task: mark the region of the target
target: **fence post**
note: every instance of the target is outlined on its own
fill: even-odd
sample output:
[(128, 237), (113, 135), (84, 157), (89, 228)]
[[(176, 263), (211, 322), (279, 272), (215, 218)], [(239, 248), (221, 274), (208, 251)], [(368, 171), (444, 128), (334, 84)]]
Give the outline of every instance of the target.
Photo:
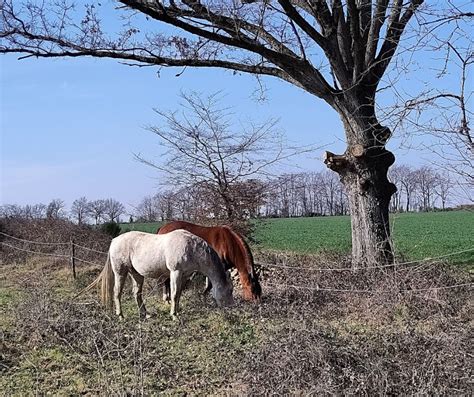
[(75, 246), (73, 238), (71, 238), (70, 241), (70, 263), (72, 270), (73, 278), (76, 279), (75, 259)]

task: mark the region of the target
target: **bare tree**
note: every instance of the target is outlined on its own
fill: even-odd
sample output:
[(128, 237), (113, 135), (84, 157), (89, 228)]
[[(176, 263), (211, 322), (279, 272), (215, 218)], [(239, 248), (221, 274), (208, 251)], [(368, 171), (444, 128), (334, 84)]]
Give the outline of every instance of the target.
[[(282, 0), (268, 1), (250, 0), (230, 2), (190, 0), (176, 1), (121, 0), (115, 12), (126, 18), (122, 33), (115, 37), (105, 33), (98, 10), (105, 7), (99, 3), (88, 5), (82, 22), (73, 20), (78, 11), (64, 2), (55, 2), (24, 5), (5, 0), (3, 4), (0, 53), (21, 53), (26, 57), (90, 56), (115, 58), (138, 66), (218, 67), (261, 76), (273, 76), (286, 81), (325, 101), (340, 115), (345, 131), (347, 149), (341, 156), (326, 152), (326, 165), (341, 176), (348, 195), (352, 222), (352, 251), (354, 263), (372, 264), (392, 261), (388, 210), (390, 198), (396, 188), (386, 177), (395, 156), (384, 147), (391, 135), (390, 129), (380, 124), (376, 111), (376, 92), (398, 47), (405, 29), (424, 0), (352, 0), (314, 1)], [(153, 23), (176, 27), (154, 34), (147, 28)], [(147, 16), (137, 28), (135, 17)]]
[(22, 206), (14, 204), (7, 204), (0, 206), (0, 217), (5, 218), (14, 218), (21, 219), (19, 218), (34, 219), (41, 219), (46, 217), (47, 205), (40, 203), (36, 204)]
[(46, 211), (46, 217), (50, 219), (57, 219), (61, 218), (64, 214), (65, 204), (63, 200), (59, 199), (53, 199), (48, 205)]
[(20, 205), (12, 204), (5, 204), (0, 207), (1, 215), (2, 218), (14, 218), (18, 219), (24, 217), (24, 210)]
[(151, 196), (151, 195), (143, 198), (141, 202), (138, 205), (136, 211), (136, 216), (139, 221), (152, 222), (158, 220), (159, 214), (159, 196), (157, 195)]
[[(458, 182), (467, 189), (474, 189), (474, 138), (471, 124), (472, 114), (472, 90), (469, 86), (469, 78), (474, 62), (474, 44), (472, 33), (472, 24), (462, 22), (472, 20), (474, 15), (467, 2), (446, 0), (444, 9), (426, 9), (424, 13), (420, 13), (419, 23), (422, 35), (417, 48), (426, 58), (431, 57), (430, 68), (423, 68), (419, 84), (412, 85), (424, 87), (422, 92), (411, 90), (404, 92), (397, 91), (395, 97), (399, 99), (394, 106), (394, 110), (389, 110), (391, 123), (400, 127), (400, 132), (408, 137), (419, 135), (424, 138), (422, 147), (433, 154), (430, 159), (431, 164), (456, 176), (452, 183)], [(472, 192), (466, 196), (473, 200)]]
[(406, 212), (409, 212), (413, 205), (411, 201), (412, 195), (415, 193), (418, 183), (416, 172), (408, 166), (402, 165), (399, 170), (400, 174), (400, 181), (402, 186), (405, 191), (406, 205)]
[(438, 181), (437, 176), (434, 170), (430, 167), (426, 166), (423, 166), (416, 170), (415, 169), (415, 174), (418, 188), (421, 200), (420, 201), (422, 204), (421, 209), (424, 211), (430, 211), (434, 206), (434, 201), (435, 189)]
[(453, 182), (448, 171), (443, 173), (438, 173), (436, 177), (437, 177), (437, 182), (435, 187), (435, 191), (441, 201), (443, 211), (446, 209), (446, 205), (449, 199), (449, 196), (452, 190), (453, 186)]
[(125, 211), (125, 207), (118, 201), (114, 199), (111, 198), (104, 200), (104, 212), (102, 213), (108, 217), (108, 221), (113, 222), (118, 222), (119, 220), (120, 215), (121, 215), (126, 212)]
[(101, 221), (105, 213), (106, 209), (106, 205), (105, 200), (99, 199), (98, 200), (94, 200), (89, 203), (89, 208), (92, 216), (94, 217), (96, 226)]
[(46, 205), (42, 203), (37, 203), (39, 204), (34, 204), (30, 206), (29, 214), (32, 219), (40, 219), (45, 218), (46, 214), (46, 209), (47, 209)]
[[(268, 167), (289, 156), (288, 150), (284, 149), (280, 134), (275, 131), (275, 122), (269, 122), (259, 125), (251, 124), (246, 130), (236, 131), (229, 110), (218, 106), (220, 98), (216, 93), (205, 99), (196, 94), (181, 94), (184, 101), (182, 113), (174, 112), (156, 111), (166, 123), (166, 127), (149, 127), (149, 130), (156, 134), (168, 151), (162, 162), (156, 162), (146, 159), (141, 155), (136, 155), (139, 160), (158, 169), (163, 174), (170, 185), (184, 187), (198, 186), (206, 189), (213, 198), (219, 201), (214, 204), (221, 206), (222, 210), (216, 209), (215, 217), (224, 218), (231, 222), (241, 217), (239, 205), (242, 198), (236, 195), (242, 190), (236, 187), (248, 178), (264, 174)], [(181, 217), (185, 216), (186, 209), (181, 208)]]
[(396, 165), (391, 168), (389, 173), (390, 179), (395, 185), (397, 188), (397, 190), (392, 197), (390, 208), (390, 212), (401, 212), (403, 209), (402, 205), (402, 201), (403, 187), (402, 182), (404, 175), (405, 170), (403, 165)]
[(91, 212), (90, 205), (86, 197), (82, 197), (78, 199), (77, 199), (73, 202), (71, 207), (71, 211), (70, 211), (73, 218), (77, 220), (78, 224), (80, 225), (84, 223)]
[(160, 217), (162, 221), (169, 220), (173, 219), (174, 217), (174, 207), (173, 209), (174, 194), (172, 191), (168, 190), (161, 193), (159, 195), (159, 202), (158, 200), (159, 207)]
[(326, 204), (328, 211), (328, 215), (335, 215), (335, 205), (337, 194), (337, 187), (339, 183), (337, 176), (333, 173), (325, 173), (323, 178), (324, 190), (324, 195), (326, 200)]

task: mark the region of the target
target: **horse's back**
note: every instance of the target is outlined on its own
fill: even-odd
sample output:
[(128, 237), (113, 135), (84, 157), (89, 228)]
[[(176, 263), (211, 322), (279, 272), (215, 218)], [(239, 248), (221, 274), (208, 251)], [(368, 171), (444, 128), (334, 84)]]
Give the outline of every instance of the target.
[(179, 229), (160, 235), (134, 231), (128, 232), (112, 240), (110, 251), (112, 262), (123, 267), (131, 267), (145, 277), (159, 277), (163, 274), (167, 274), (171, 271), (178, 270), (188, 271), (194, 264), (207, 261), (210, 254), (210, 250), (208, 244), (201, 238), (185, 230)]
[(120, 273), (133, 270), (144, 276), (151, 277), (158, 277), (162, 274), (167, 272), (165, 253), (163, 247), (166, 243), (162, 241), (162, 236), (158, 236), (153, 234), (135, 231), (130, 231), (119, 236), (113, 239), (110, 246), (109, 252), (112, 265), (116, 271)]
[(199, 237), (204, 240), (223, 258), (226, 256), (226, 247), (228, 243), (227, 239), (232, 238), (228, 230), (221, 226), (203, 226), (184, 221), (173, 221), (161, 227), (157, 232), (160, 235), (164, 235), (177, 230), (185, 230)]
[(186, 230), (180, 229), (162, 235), (164, 241), (166, 241), (165, 247), (168, 266), (171, 270), (190, 270), (198, 264), (208, 262), (212, 249), (204, 239)]

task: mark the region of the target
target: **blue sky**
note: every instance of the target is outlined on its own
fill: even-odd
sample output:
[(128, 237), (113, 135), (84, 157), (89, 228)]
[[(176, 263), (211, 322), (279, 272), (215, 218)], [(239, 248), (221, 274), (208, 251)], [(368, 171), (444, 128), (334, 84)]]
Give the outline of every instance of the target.
[[(18, 61), (15, 55), (0, 56), (1, 78), (1, 181), (0, 202), (21, 204), (42, 202), (46, 203), (55, 198), (63, 198), (69, 206), (74, 199), (84, 195), (90, 199), (113, 197), (130, 206), (137, 204), (140, 199), (161, 189), (155, 170), (133, 160), (133, 153), (142, 153), (145, 157), (158, 158), (163, 151), (155, 137), (143, 127), (147, 125), (160, 123), (152, 108), (174, 110), (178, 105), (178, 95), (183, 90), (209, 94), (222, 90), (225, 95), (225, 106), (233, 106), (238, 117), (259, 120), (278, 117), (288, 140), (299, 145), (315, 144), (337, 153), (344, 150), (342, 125), (336, 113), (324, 102), (285, 82), (272, 78), (265, 79), (267, 90), (267, 101), (262, 103), (255, 100), (256, 81), (253, 77), (216, 69), (200, 70), (188, 69), (179, 77), (175, 77), (177, 69), (162, 69), (158, 75), (157, 68), (139, 68), (122, 65), (112, 60), (86, 58), (57, 60), (29, 59)], [(429, 155), (401, 148), (400, 140), (394, 139), (388, 144), (400, 163), (421, 164)], [(320, 157), (325, 149), (321, 148), (313, 154), (299, 158), (294, 163), (307, 170), (320, 170), (324, 168)]]
[[(343, 150), (341, 125), (335, 112), (323, 102), (286, 83), (271, 79), (267, 79), (268, 99), (263, 103), (255, 101), (256, 80), (250, 76), (243, 75), (235, 76), (230, 72), (221, 70), (188, 70), (180, 77), (175, 77), (176, 71), (172, 69), (161, 70), (159, 78), (156, 69), (124, 66), (112, 61), (88, 59), (60, 60), (29, 60), (17, 61), (15, 56), (2, 56), (1, 60), (2, 166), (2, 203), (21, 203), (46, 202), (58, 196), (69, 202), (84, 194), (91, 199), (111, 196), (129, 204), (160, 188), (154, 170), (133, 160), (133, 152), (157, 158), (162, 151), (156, 138), (143, 128), (147, 125), (160, 123), (152, 108), (171, 109), (178, 108), (179, 94), (182, 90), (192, 90), (208, 94), (222, 90), (225, 96), (225, 106), (234, 106), (237, 118), (260, 120), (277, 117), (289, 141), (300, 144), (328, 144), (331, 150)], [(321, 169), (322, 149), (297, 161), (305, 169)]]

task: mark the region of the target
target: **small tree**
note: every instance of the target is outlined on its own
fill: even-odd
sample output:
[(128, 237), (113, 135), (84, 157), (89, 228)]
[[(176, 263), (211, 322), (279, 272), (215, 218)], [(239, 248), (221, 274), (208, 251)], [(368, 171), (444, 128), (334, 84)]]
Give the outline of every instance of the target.
[(417, 183), (418, 190), (420, 195), (420, 201), (422, 204), (421, 209), (424, 211), (429, 211), (433, 209), (434, 203), (435, 188), (436, 188), (438, 180), (436, 174), (432, 168), (427, 166), (423, 166), (415, 171), (415, 175)]
[(118, 217), (124, 213), (125, 213), (125, 207), (118, 201), (114, 199), (109, 198), (109, 199), (104, 200), (104, 214), (108, 217), (108, 221), (111, 222), (118, 222)]
[(94, 217), (96, 226), (100, 222), (105, 213), (106, 209), (106, 204), (105, 200), (104, 200), (98, 199), (100, 200), (95, 200), (90, 202), (89, 205), (89, 209), (92, 216)]
[(21, 206), (14, 204), (5, 204), (0, 207), (0, 209), (1, 217), (6, 218), (19, 219), (24, 217), (24, 210)]
[(159, 137), (162, 144), (169, 149), (161, 162), (156, 162), (146, 159), (141, 155), (135, 156), (141, 161), (159, 170), (165, 177), (169, 185), (180, 187), (198, 186), (207, 190), (212, 198), (219, 201), (213, 203), (215, 208), (221, 207), (223, 211), (217, 210), (216, 217), (222, 217), (231, 222), (240, 217), (239, 204), (243, 198), (238, 195), (243, 191), (237, 187), (252, 176), (264, 175), (268, 167), (291, 155), (288, 150), (284, 149), (280, 134), (275, 129), (275, 122), (269, 122), (258, 125), (254, 124), (240, 127), (243, 131), (236, 131), (228, 110), (218, 106), (220, 99), (217, 93), (204, 99), (196, 94), (182, 94), (183, 101), (183, 113), (156, 111), (166, 123), (166, 127), (149, 127), (148, 129)]
[(448, 202), (450, 193), (451, 193), (453, 186), (453, 181), (448, 172), (446, 172), (437, 174), (437, 183), (435, 187), (435, 191), (441, 201), (443, 211), (446, 209), (446, 203)]
[(155, 195), (153, 196), (145, 196), (138, 205), (136, 209), (136, 214), (137, 218), (146, 222), (153, 222), (158, 220), (159, 214), (159, 195)]
[(86, 197), (82, 197), (78, 199), (77, 199), (72, 203), (71, 210), (71, 214), (75, 220), (77, 220), (78, 224), (80, 225), (84, 223), (87, 219), (91, 212), (91, 207)]
[(49, 219), (58, 219), (62, 217), (64, 212), (65, 204), (63, 200), (59, 199), (53, 199), (48, 205), (46, 211), (46, 217)]

